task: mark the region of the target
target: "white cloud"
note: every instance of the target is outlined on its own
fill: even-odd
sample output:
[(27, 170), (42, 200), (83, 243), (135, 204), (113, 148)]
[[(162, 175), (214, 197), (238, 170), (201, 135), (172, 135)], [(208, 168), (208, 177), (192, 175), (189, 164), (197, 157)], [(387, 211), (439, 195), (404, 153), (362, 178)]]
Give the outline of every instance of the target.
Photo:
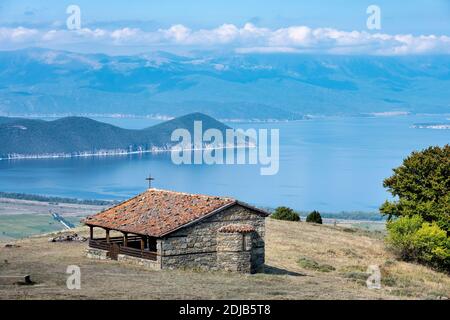
[(312, 45), (315, 41), (311, 29), (305, 26), (293, 26), (295, 27), (284, 28), (273, 31), (268, 39), (269, 45), (274, 46), (284, 46), (303, 47)]
[(247, 53), (312, 52), (338, 54), (367, 54), (390, 55), (425, 54), (450, 54), (450, 36), (424, 35), (415, 36), (402, 34), (394, 35), (379, 33), (370, 33), (366, 31), (344, 31), (331, 28), (318, 28), (314, 29), (306, 26), (292, 26), (273, 30), (268, 28), (261, 28), (247, 22), (242, 28), (232, 24), (224, 24), (216, 28), (193, 30), (181, 24), (174, 25), (169, 28), (147, 32), (137, 28), (125, 28), (113, 30), (84, 28), (76, 31), (71, 31), (64, 29), (40, 30), (21, 27), (17, 28), (0, 28), (0, 49), (34, 46), (51, 47), (65, 46), (69, 50), (80, 43), (85, 44), (100, 45), (104, 47), (118, 47), (137, 46), (150, 49), (153, 47), (209, 49), (218, 48), (231, 49), (241, 53)]
[(169, 40), (182, 43), (183, 42), (189, 37), (191, 33), (190, 29), (182, 25), (174, 25), (167, 30), (161, 29), (157, 32), (161, 33)]
[(31, 41), (35, 38), (39, 37), (39, 31), (35, 29), (30, 29), (22, 27), (17, 27), (19, 28), (0, 28), (0, 45), (10, 42), (14, 43), (18, 43), (22, 42)]
[(289, 47), (276, 47), (273, 46), (269, 47), (253, 47), (237, 48), (234, 50), (238, 53), (246, 54), (255, 53), (294, 53), (307, 52), (295, 48)]

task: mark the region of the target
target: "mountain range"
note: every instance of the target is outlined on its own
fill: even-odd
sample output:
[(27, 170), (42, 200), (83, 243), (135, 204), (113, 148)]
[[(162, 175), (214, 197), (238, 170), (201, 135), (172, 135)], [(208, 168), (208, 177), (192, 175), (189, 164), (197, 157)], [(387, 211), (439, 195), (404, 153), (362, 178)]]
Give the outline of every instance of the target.
[(281, 120), (300, 119), (308, 115), (359, 115), (400, 112), (419, 113), (450, 113), (450, 56), (364, 56), (277, 54), (251, 54), (195, 52), (182, 56), (161, 52), (154, 52), (130, 56), (110, 56), (102, 54), (85, 54), (44, 49), (31, 48), (21, 50), (0, 52), (0, 115), (120, 115), (174, 117), (193, 112), (201, 112), (219, 119), (267, 120), (272, 119)]
[(0, 117), (0, 159), (29, 158), (39, 158), (59, 156), (69, 157), (73, 156), (99, 154), (103, 155), (136, 152), (144, 152), (154, 150), (168, 150), (178, 142), (171, 142), (171, 134), (176, 129), (187, 129), (193, 137), (195, 121), (202, 121), (203, 131), (213, 128), (219, 130), (224, 134), (229, 127), (210, 117), (200, 113), (193, 113), (140, 130), (129, 130), (83, 117), (67, 117), (52, 121), (46, 121), (42, 120)]

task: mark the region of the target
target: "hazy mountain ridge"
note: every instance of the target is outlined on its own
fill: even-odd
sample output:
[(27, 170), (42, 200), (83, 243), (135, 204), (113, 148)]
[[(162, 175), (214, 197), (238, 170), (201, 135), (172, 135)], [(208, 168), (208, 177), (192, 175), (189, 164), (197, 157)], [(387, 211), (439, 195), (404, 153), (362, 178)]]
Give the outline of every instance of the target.
[(450, 56), (410, 56), (388, 57), (364, 56), (320, 56), (291, 54), (245, 55), (234, 54), (212, 55), (206, 52), (195, 52), (188, 58), (162, 52), (132, 56), (109, 56), (101, 54), (82, 54), (41, 49), (29, 49), (17, 51), (0, 52), (0, 114), (120, 114), (177, 116), (191, 112), (202, 112), (221, 119), (299, 119), (308, 114), (339, 115), (357, 115), (370, 113), (398, 111), (417, 113), (450, 113)]
[(194, 126), (194, 121), (202, 121), (203, 130), (214, 128), (224, 132), (229, 127), (208, 116), (198, 113), (193, 113), (141, 130), (133, 130), (120, 128), (112, 125), (81, 117), (69, 117), (51, 121), (24, 119), (18, 119), (0, 118), (0, 159), (28, 158), (63, 157), (90, 155), (108, 155), (167, 150), (177, 143), (171, 141), (171, 133), (178, 128), (184, 128), (193, 134)]

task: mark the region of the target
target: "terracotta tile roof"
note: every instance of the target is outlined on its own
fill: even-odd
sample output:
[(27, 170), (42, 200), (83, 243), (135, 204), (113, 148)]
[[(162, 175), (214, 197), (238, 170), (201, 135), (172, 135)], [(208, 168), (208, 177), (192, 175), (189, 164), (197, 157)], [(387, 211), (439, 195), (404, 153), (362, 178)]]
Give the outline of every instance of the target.
[(119, 231), (156, 237), (160, 237), (176, 230), (183, 226), (202, 218), (220, 209), (236, 204), (236, 200), (231, 198), (189, 194), (164, 190), (151, 189), (137, 196), (114, 207), (94, 215), (86, 218), (84, 222), (86, 225), (97, 226)]
[(232, 225), (227, 225), (222, 227), (218, 229), (219, 232), (226, 233), (250, 233), (256, 231), (254, 227), (250, 225), (244, 224), (230, 224)]

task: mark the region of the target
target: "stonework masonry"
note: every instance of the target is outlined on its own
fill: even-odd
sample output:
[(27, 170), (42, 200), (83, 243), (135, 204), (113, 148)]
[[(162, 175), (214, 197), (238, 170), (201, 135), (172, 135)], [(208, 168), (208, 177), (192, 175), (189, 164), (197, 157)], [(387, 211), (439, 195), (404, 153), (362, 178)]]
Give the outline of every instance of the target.
[[(219, 270), (246, 273), (255, 273), (263, 270), (265, 259), (265, 216), (254, 210), (237, 204), (204, 219), (171, 233), (167, 236), (157, 240), (157, 261), (141, 259), (121, 254), (118, 255), (118, 261), (139, 265), (152, 270), (173, 269)], [(90, 248), (86, 251), (87, 257), (102, 260), (107, 259), (107, 251)], [(246, 225), (242, 232), (238, 231), (234, 232), (232, 228), (226, 232), (220, 232), (219, 228), (232, 225)]]
[(129, 264), (141, 266), (147, 269), (154, 270), (161, 270), (161, 265), (160, 256), (158, 256), (156, 261), (139, 258), (121, 254), (118, 255), (118, 260), (119, 262), (123, 262)]
[[(249, 209), (239, 205), (235, 205), (192, 226), (181, 229), (162, 239), (161, 248), (162, 269), (187, 268), (205, 270), (224, 270), (248, 273), (261, 271), (264, 264), (264, 257), (265, 217)], [(242, 224), (251, 225), (256, 231), (250, 234), (232, 233), (220, 233), (217, 229), (230, 224)], [(246, 267), (244, 261), (248, 261)], [(232, 261), (236, 261), (234, 266)]]
[(218, 267), (226, 271), (231, 271), (243, 273), (252, 273), (251, 256), (251, 252), (252, 248), (251, 244), (252, 238), (252, 233), (243, 234), (239, 233), (218, 233), (217, 262)]
[(88, 248), (85, 253), (88, 258), (98, 260), (107, 260), (108, 258), (107, 253), (108, 255), (108, 251), (104, 250), (96, 249), (92, 248)]

